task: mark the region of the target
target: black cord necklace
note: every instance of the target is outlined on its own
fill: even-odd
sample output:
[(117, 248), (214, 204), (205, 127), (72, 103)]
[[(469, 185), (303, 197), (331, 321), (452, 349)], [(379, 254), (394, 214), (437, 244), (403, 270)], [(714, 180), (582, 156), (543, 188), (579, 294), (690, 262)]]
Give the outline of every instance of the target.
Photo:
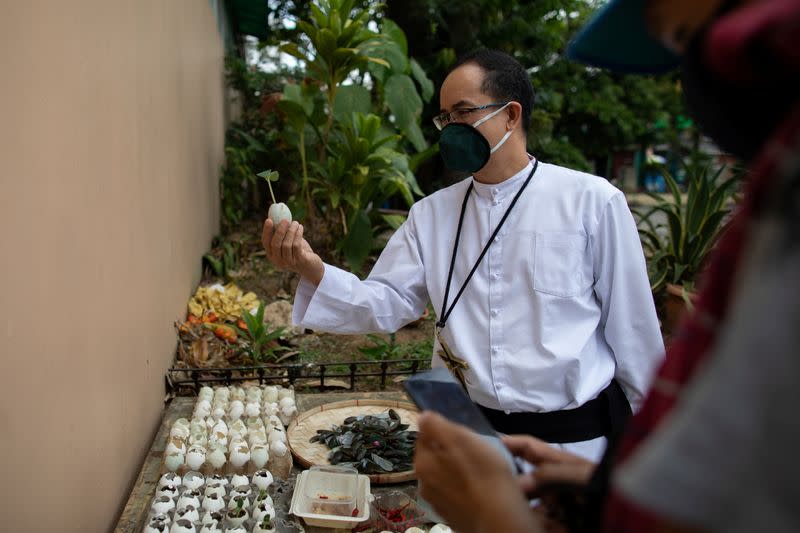
[(487, 252), (522, 193), (532, 179), (538, 167), (538, 158), (534, 163), (533, 168), (528, 176), (516, 194), (508, 208), (484, 247), (481, 253), (475, 263), (449, 307), (447, 305), (454, 269), (457, 252), (468, 199), (473, 189), (473, 183), (470, 184), (467, 190), (463, 201), (452, 254), (442, 307), (442, 311), (436, 325), (437, 330), (441, 330), (445, 326), (446, 322), (460, 298), (469, 282), (473, 276)]

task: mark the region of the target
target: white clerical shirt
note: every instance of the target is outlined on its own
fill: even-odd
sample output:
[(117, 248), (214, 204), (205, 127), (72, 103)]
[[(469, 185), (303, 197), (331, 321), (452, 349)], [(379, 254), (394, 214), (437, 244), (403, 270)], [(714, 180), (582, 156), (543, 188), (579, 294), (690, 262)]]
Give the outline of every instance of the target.
[[(615, 376), (636, 411), (664, 354), (664, 349), (637, 230), (623, 193), (602, 178), (540, 162), (538, 169), (509, 216), (446, 323), (442, 334), (455, 355), (469, 363), (465, 374), (469, 396), (480, 405), (508, 412), (544, 412), (575, 408), (596, 397)], [(533, 168), (530, 163), (516, 175), (497, 185), (482, 184), (471, 177), (414, 203), (405, 223), (394, 233), (366, 280), (327, 264), (319, 287), (301, 279), (292, 312), (294, 324), (319, 331), (342, 333), (392, 332), (421, 316), (429, 300), (440, 314), (462, 202), (471, 182), (474, 186), (468, 200), (449, 298), (451, 302), (513, 198)], [(606, 439), (593, 439), (590, 449), (566, 445), (562, 447), (598, 459)], [(435, 340), (432, 367), (444, 365), (437, 353), (441, 346)]]

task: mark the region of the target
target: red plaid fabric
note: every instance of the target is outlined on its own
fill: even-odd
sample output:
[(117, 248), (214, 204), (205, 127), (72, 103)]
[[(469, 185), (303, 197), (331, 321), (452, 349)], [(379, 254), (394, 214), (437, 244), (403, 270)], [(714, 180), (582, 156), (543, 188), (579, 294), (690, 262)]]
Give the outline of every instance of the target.
[[(800, 145), (800, 104), (787, 111), (787, 119), (764, 148), (752, 171), (743, 200), (711, 255), (700, 284), (700, 292), (694, 311), (679, 328), (667, 350), (667, 354), (641, 410), (631, 421), (618, 449), (617, 464), (624, 462), (671, 411), (684, 389), (713, 349), (719, 329), (724, 323), (729, 305), (736, 288), (735, 281), (743, 252), (747, 247), (749, 232), (763, 205), (765, 197), (773, 192), (779, 174), (787, 171), (787, 163), (795, 159)], [(776, 0), (772, 2), (758, 2), (721, 20), (711, 29), (707, 46), (707, 62), (722, 75), (732, 78), (756, 72), (759, 67), (747, 68), (747, 45), (757, 39), (769, 46), (788, 69), (797, 73), (799, 44), (797, 31), (786, 30), (800, 27), (800, 3), (796, 0)], [(612, 489), (605, 511), (604, 530), (611, 532), (643, 532), (656, 530), (660, 520), (658, 516), (634, 504)]]

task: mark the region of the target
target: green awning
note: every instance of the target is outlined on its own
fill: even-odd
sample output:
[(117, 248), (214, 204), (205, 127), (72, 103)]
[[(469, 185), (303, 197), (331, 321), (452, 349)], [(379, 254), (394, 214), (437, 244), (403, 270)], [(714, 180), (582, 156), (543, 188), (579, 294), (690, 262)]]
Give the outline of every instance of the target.
[(268, 20), (269, 9), (268, 0), (228, 0), (229, 12), (231, 18), (231, 22), (235, 33), (254, 36), (260, 39), (266, 39), (269, 33)]

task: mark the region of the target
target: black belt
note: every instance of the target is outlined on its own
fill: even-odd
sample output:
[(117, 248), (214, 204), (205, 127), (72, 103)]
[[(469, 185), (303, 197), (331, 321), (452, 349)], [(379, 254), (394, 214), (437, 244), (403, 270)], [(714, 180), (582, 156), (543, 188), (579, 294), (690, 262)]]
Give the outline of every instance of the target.
[(488, 408), (477, 404), (497, 432), (508, 434), (528, 434), (550, 443), (566, 443), (586, 441), (601, 437), (607, 437), (620, 429), (632, 414), (630, 405), (620, 385), (614, 378), (607, 388), (602, 391), (596, 398), (575, 409), (538, 413), (529, 412), (509, 413)]

